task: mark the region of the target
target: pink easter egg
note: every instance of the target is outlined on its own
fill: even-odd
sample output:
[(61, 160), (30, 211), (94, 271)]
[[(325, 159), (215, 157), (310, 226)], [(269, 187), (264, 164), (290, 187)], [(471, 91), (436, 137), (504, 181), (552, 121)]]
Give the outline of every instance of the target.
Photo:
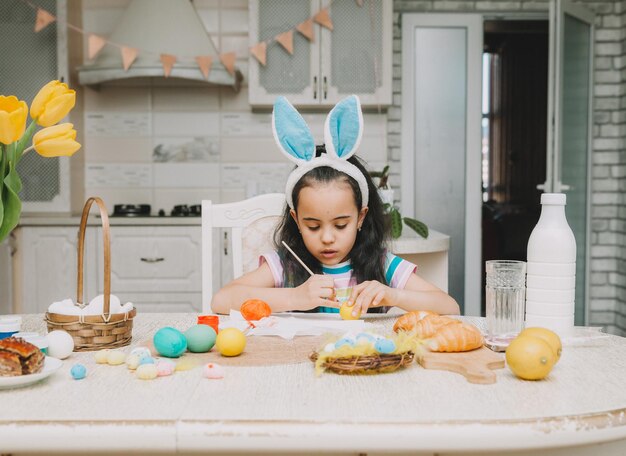
[(172, 375), (172, 374), (175, 370), (175, 363), (174, 363), (170, 361), (162, 360), (158, 362), (157, 367), (157, 374), (159, 377)]
[(203, 376), (208, 379), (222, 379), (224, 376), (224, 369), (219, 364), (213, 363), (207, 363), (203, 368)]

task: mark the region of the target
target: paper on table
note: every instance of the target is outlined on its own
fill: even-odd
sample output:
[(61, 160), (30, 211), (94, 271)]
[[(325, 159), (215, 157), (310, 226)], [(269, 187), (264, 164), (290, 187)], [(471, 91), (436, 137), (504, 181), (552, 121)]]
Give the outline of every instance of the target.
[[(256, 327), (249, 330), (247, 335), (266, 336), (277, 336), (287, 339), (291, 339), (296, 336), (316, 336), (331, 332), (345, 333), (349, 332), (356, 333), (363, 332), (367, 326), (372, 326), (371, 323), (367, 323), (362, 320), (344, 320), (330, 319), (325, 315), (318, 318), (311, 318), (311, 314), (307, 314), (307, 318), (301, 318), (283, 315), (280, 316), (276, 315), (264, 318), (255, 323)], [(249, 323), (245, 320), (239, 311), (231, 310), (229, 320), (220, 323), (220, 329), (230, 327), (234, 327), (243, 331), (249, 327)]]

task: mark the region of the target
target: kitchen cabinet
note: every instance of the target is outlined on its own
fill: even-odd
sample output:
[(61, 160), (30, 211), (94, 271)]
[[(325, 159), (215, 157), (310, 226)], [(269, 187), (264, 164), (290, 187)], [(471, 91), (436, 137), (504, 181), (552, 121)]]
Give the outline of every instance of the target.
[[(199, 226), (114, 226), (111, 230), (111, 289), (123, 302), (132, 301), (140, 312), (199, 312), (201, 308), (201, 273), (201, 230)], [(97, 268), (98, 294), (104, 292), (104, 281), (102, 252), (99, 248), (96, 264)], [(102, 241), (102, 230), (98, 227), (98, 246)]]
[(392, 13), (393, 1), (365, 0), (360, 8), (355, 0), (249, 0), (249, 28), (250, 46), (269, 40), (313, 16), (323, 8), (327, 8), (333, 24), (333, 31), (314, 23), (315, 40), (311, 42), (294, 29), (293, 39), (294, 51), (291, 56), (280, 44), (273, 41), (267, 44), (266, 66), (262, 65), (251, 55), (249, 65), (249, 101), (252, 106), (271, 106), (278, 95), (285, 95), (296, 106), (331, 106), (349, 94), (358, 94), (363, 106), (386, 106), (392, 103)]
[[(67, 17), (67, 0), (40, 0), (36, 5), (56, 16), (57, 20), (37, 33), (32, 32), (36, 14), (34, 9), (22, 0), (4, 0), (0, 6), (0, 61), (2, 61), (2, 75), (0, 79), (0, 94), (14, 95), (30, 104), (39, 89), (52, 80), (68, 81), (68, 46), (66, 21)], [(70, 212), (70, 170), (68, 157), (45, 158), (36, 153), (30, 153), (23, 156), (17, 167), (23, 183), (23, 188), (20, 194), (24, 212)]]
[[(22, 226), (14, 230), (16, 241), (13, 259), (15, 279), (14, 313), (32, 313), (45, 312), (50, 304), (67, 298), (76, 299), (77, 283), (77, 238), (78, 230), (76, 226)], [(96, 295), (96, 285), (95, 264), (97, 260), (96, 249), (96, 233), (94, 227), (89, 227), (85, 233), (84, 282), (84, 294), (86, 302)]]

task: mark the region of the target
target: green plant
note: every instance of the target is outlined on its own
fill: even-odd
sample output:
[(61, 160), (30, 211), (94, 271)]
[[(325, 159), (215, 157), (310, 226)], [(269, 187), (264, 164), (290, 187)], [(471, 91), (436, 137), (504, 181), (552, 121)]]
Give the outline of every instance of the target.
[[(392, 238), (396, 239), (400, 237), (402, 233), (403, 225), (405, 224), (418, 234), (424, 238), (427, 238), (429, 234), (429, 230), (426, 224), (416, 219), (408, 217), (403, 217), (400, 212), (398, 207), (389, 202), (384, 202), (383, 208), (385, 212), (390, 218)], [(386, 165), (382, 171), (369, 172), (372, 178), (379, 178), (377, 188), (380, 190), (389, 190), (388, 177), (389, 179), (389, 165)]]

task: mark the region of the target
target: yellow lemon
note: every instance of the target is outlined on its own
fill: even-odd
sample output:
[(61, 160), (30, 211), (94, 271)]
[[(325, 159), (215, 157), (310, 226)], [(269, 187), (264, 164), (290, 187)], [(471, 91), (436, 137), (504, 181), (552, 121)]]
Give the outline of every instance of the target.
[(506, 361), (508, 366), (515, 375), (523, 379), (530, 380), (537, 380), (545, 378), (549, 373), (556, 362), (556, 356), (551, 346), (541, 338), (528, 335), (520, 335), (511, 342), (506, 350)]
[(540, 338), (547, 342), (552, 348), (556, 355), (556, 363), (559, 360), (562, 352), (562, 345), (560, 337), (555, 333), (547, 328), (537, 327), (531, 327), (523, 330), (519, 335), (529, 335)]
[(347, 305), (348, 301), (344, 301), (340, 308), (340, 312), (339, 312), (342, 319), (347, 320), (355, 320), (360, 318), (361, 313), (359, 310), (358, 315), (352, 316), (353, 306), (354, 305), (350, 306)]
[(225, 328), (217, 334), (215, 346), (222, 356), (238, 356), (244, 351), (246, 344), (246, 337), (240, 329), (232, 328)]

